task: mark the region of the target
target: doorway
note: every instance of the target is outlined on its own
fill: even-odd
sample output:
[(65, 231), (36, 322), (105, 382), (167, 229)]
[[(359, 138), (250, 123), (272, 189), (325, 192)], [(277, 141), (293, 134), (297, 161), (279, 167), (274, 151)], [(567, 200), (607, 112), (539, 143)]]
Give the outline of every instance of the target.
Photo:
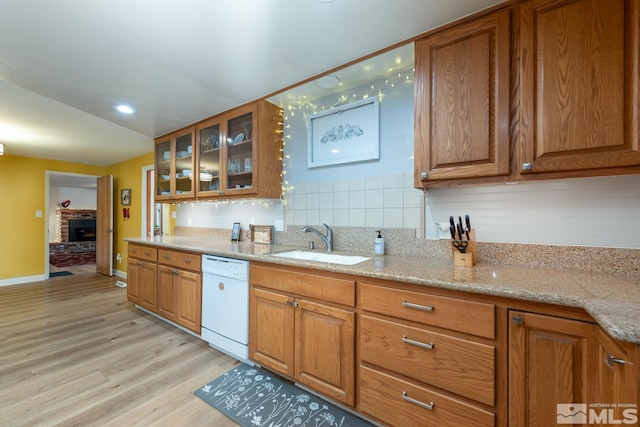
[[(45, 279), (57, 275), (61, 275), (96, 272), (96, 256), (98, 251), (96, 246), (95, 229), (89, 222), (96, 221), (96, 215), (99, 208), (97, 204), (97, 184), (98, 176), (81, 174), (46, 171), (45, 176)], [(83, 225), (78, 229), (77, 224)]]

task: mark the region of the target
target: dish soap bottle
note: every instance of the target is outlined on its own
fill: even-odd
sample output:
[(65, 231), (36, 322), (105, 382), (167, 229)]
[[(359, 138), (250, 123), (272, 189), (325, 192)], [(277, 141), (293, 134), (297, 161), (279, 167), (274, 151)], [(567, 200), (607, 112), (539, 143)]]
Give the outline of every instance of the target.
[(377, 238), (374, 241), (374, 253), (377, 255), (384, 255), (384, 240), (381, 235), (381, 231), (376, 231), (378, 234)]

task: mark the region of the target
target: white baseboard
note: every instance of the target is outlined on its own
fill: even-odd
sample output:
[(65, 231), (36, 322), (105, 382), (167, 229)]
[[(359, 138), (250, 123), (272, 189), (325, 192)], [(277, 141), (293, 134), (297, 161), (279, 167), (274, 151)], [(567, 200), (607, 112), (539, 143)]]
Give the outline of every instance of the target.
[(4, 279), (0, 280), (0, 286), (6, 286), (15, 285), (34, 282), (43, 281), (45, 280), (45, 276), (43, 275), (38, 275), (21, 277), (17, 277), (8, 279)]
[(127, 277), (127, 273), (116, 269), (114, 269), (113, 272), (114, 275), (125, 280), (126, 282)]

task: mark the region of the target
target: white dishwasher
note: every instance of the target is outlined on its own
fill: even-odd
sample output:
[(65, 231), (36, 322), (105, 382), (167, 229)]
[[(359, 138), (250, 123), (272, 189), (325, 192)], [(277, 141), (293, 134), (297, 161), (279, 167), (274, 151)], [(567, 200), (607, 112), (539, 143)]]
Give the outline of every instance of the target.
[(202, 255), (202, 270), (203, 276), (201, 337), (212, 347), (242, 361), (247, 362), (248, 354), (248, 311), (249, 289), (248, 283), (249, 267), (248, 261), (209, 255)]

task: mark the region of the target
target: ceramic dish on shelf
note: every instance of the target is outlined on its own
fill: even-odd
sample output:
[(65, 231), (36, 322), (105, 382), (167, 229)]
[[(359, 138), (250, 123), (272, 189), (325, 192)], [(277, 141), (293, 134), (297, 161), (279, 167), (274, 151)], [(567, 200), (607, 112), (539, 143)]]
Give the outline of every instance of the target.
[(163, 159), (165, 160), (169, 160), (170, 158), (170, 151), (165, 151), (163, 154)]
[(233, 144), (238, 144), (244, 140), (244, 135), (243, 133), (239, 133), (233, 140)]
[(168, 180), (170, 179), (170, 175), (161, 175), (161, 178), (164, 180)]
[(182, 176), (186, 177), (190, 177), (192, 173), (192, 171), (190, 170), (182, 170)]
[(188, 154), (188, 152), (186, 151), (180, 151), (177, 153), (179, 158), (186, 157)]

